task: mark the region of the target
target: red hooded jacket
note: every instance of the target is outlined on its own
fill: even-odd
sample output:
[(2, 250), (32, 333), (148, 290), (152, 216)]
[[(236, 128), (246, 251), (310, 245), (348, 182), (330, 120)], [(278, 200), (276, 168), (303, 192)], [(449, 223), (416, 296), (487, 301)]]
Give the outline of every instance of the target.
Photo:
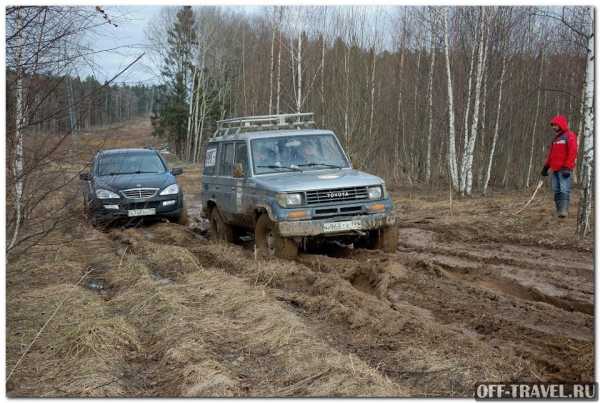
[(571, 170), (574, 168), (577, 155), (577, 141), (576, 134), (569, 130), (567, 119), (561, 115), (556, 115), (551, 119), (550, 124), (556, 124), (562, 131), (556, 135), (550, 147), (547, 159), (544, 165), (553, 171), (559, 171), (564, 168)]

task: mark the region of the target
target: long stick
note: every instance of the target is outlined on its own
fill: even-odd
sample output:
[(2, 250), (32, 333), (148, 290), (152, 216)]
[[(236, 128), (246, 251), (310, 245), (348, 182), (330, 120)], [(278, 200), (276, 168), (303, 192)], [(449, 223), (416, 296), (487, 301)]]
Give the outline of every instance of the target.
[(544, 180), (542, 179), (540, 179), (531, 197), (523, 207), (514, 214), (516, 215), (520, 213), (526, 208), (527, 208), (530, 203), (532, 202), (536, 195), (536, 194), (538, 191), (542, 186), (544, 182)]

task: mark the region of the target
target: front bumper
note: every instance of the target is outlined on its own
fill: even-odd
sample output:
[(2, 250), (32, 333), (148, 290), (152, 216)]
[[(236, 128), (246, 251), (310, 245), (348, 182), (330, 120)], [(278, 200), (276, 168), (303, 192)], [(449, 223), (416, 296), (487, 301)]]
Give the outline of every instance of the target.
[[(175, 219), (180, 215), (183, 207), (183, 195), (181, 192), (176, 195), (156, 196), (150, 199), (141, 200), (121, 198), (122, 199), (95, 199), (93, 202), (93, 213), (97, 219), (104, 220), (115, 220), (121, 218), (130, 218), (128, 211), (138, 209), (147, 209), (151, 208), (155, 209), (155, 214), (147, 216), (140, 216), (141, 218), (146, 217), (158, 217), (156, 216), (171, 218)], [(105, 206), (116, 206), (119, 208), (108, 208)], [(172, 202), (168, 205), (164, 205), (164, 202)]]
[[(354, 234), (358, 231), (364, 231), (381, 228), (395, 224), (395, 216), (391, 213), (381, 213), (379, 214), (372, 214), (349, 217), (340, 217), (328, 219), (307, 220), (299, 221), (281, 221), (276, 224), (279, 232), (282, 236), (287, 237), (328, 235), (333, 235)], [(352, 230), (329, 231), (325, 231), (325, 224), (335, 222), (341, 222), (344, 221), (352, 221), (354, 224)]]

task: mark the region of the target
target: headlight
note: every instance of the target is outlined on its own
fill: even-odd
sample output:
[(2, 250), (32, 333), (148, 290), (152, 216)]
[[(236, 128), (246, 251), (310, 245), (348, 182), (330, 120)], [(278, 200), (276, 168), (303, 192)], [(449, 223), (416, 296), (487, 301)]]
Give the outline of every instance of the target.
[(104, 189), (97, 189), (96, 192), (96, 197), (100, 199), (117, 199), (121, 197), (117, 194), (111, 191)]
[(381, 199), (382, 195), (382, 190), (381, 186), (377, 186), (373, 187), (369, 187), (368, 190), (368, 196), (370, 200), (376, 200)]
[(277, 201), (280, 205), (280, 206), (285, 207), (297, 206), (302, 204), (302, 195), (299, 193), (278, 193), (276, 197)]
[(177, 184), (173, 184), (168, 186), (160, 192), (160, 195), (170, 195), (179, 193), (179, 188)]

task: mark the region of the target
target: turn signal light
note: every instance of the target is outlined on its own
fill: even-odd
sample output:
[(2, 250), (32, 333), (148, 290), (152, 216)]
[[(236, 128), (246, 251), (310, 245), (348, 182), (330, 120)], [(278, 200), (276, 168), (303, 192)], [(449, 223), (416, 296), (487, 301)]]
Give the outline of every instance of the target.
[(300, 211), (292, 211), (288, 213), (288, 218), (294, 219), (298, 219), (307, 217), (306, 211), (298, 210)]
[(369, 206), (368, 209), (369, 211), (380, 212), (385, 210), (385, 205), (380, 203), (376, 203)]

